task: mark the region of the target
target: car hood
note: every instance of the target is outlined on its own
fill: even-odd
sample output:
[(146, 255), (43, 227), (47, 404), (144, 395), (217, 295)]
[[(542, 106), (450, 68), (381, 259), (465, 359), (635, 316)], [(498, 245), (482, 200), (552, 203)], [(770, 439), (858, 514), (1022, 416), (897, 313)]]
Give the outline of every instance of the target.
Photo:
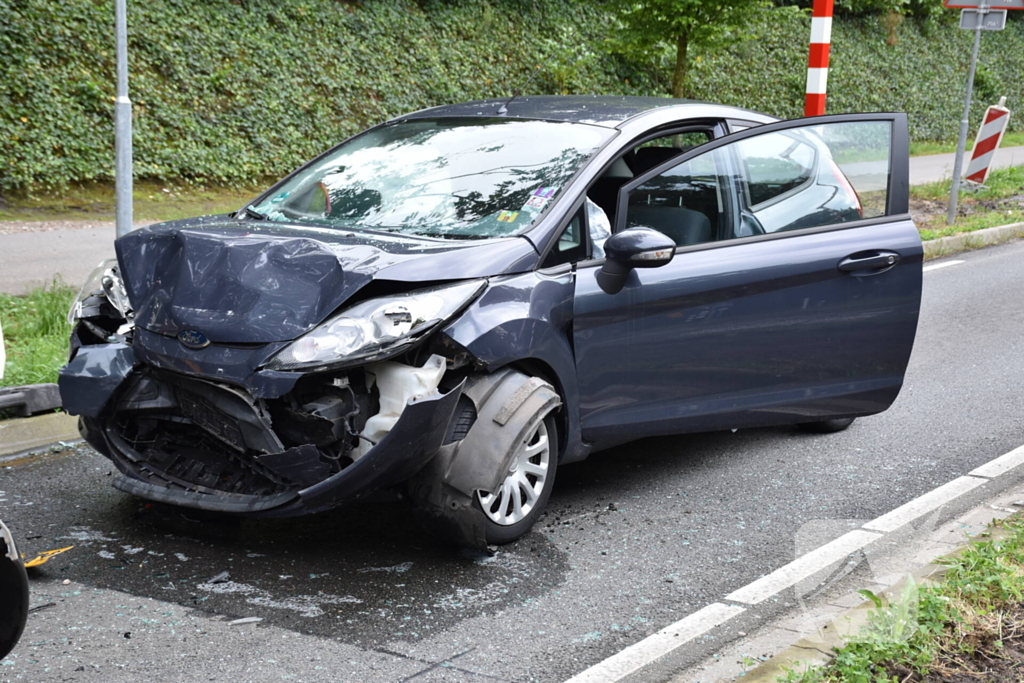
[(466, 279), (527, 270), (535, 265), (538, 254), (528, 240), (518, 237), (473, 241), (441, 240), (233, 220), (220, 216), (159, 224), (131, 232), (115, 242), (120, 269), (135, 313), (135, 325), (164, 336), (175, 336), (185, 329), (199, 332), (212, 342), (246, 344), (292, 340), (318, 325), (373, 279), (407, 281), (413, 290), (422, 282)]

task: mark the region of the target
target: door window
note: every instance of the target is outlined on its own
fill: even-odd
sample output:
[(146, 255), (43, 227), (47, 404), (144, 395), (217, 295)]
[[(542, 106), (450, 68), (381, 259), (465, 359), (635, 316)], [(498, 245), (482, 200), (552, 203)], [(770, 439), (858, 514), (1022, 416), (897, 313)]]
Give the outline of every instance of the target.
[(723, 155), (713, 151), (680, 164), (648, 179), (629, 193), (626, 215), (626, 227), (650, 227), (672, 238), (679, 247), (717, 240), (719, 232), (727, 221), (722, 191), (729, 183), (722, 163)]
[(667, 235), (681, 246), (847, 222), (886, 215), (891, 171), (892, 121), (876, 120), (807, 125), (745, 137), (684, 161), (656, 175), (642, 176), (626, 186), (628, 200), (625, 219), (620, 227), (650, 227)]

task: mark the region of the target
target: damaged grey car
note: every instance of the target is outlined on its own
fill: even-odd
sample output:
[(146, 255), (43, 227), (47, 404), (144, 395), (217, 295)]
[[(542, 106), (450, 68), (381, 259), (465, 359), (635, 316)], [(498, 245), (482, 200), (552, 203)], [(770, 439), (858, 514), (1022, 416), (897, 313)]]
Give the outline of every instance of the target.
[(529, 531), (549, 499), (558, 466), (642, 437), (787, 424), (834, 432), (891, 406), (902, 385), (916, 330), (921, 292), (922, 243), (908, 213), (907, 123), (903, 114), (855, 114), (786, 121), (731, 107), (656, 98), (527, 97), (447, 106), (409, 114), (369, 129), (321, 155), (233, 214), (167, 222), (138, 230), (116, 240), (116, 259), (99, 266), (72, 307), (71, 353), (59, 381), (65, 411), (79, 415), (83, 437), (117, 466), (116, 488), (151, 501), (253, 517), (286, 517), (315, 513), (389, 489), (408, 499), (419, 521), (444, 538), (472, 547), (511, 542)]

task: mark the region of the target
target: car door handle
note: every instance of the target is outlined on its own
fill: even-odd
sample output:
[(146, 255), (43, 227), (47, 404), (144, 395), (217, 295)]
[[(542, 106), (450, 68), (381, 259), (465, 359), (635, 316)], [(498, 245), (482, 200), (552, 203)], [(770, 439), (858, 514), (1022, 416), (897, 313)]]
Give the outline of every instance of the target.
[(852, 272), (867, 271), (882, 272), (896, 265), (900, 259), (899, 254), (894, 252), (872, 251), (874, 252), (862, 252), (851, 255), (838, 263), (838, 270), (845, 272)]

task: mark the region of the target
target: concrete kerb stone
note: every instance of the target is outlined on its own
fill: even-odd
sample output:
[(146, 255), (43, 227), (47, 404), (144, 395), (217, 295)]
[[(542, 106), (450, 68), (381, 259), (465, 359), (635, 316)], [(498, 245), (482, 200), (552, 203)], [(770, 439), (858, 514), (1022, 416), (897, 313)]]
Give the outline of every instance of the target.
[(1000, 244), (1019, 238), (1024, 237), (1024, 223), (1014, 223), (950, 236), (924, 242), (924, 258), (928, 260), (947, 256), (964, 251)]
[(0, 421), (0, 457), (7, 456), (38, 448), (45, 447), (58, 442), (70, 442), (82, 439), (77, 429), (78, 418), (59, 412), (24, 418), (17, 418)]

